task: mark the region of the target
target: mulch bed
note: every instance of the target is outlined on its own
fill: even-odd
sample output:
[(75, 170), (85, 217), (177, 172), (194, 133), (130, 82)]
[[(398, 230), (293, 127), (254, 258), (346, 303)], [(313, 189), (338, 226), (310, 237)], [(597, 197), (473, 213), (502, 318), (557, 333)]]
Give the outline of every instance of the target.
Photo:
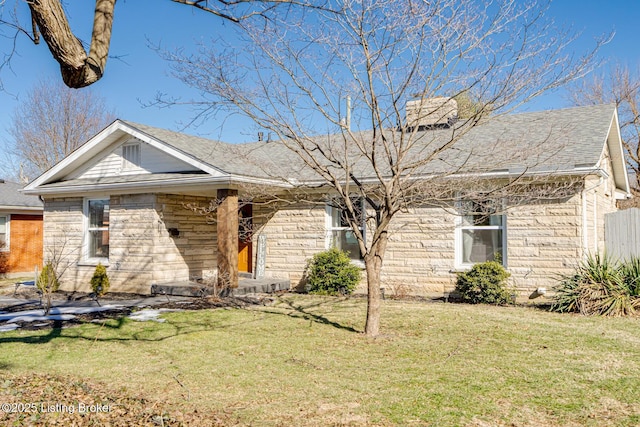
[[(230, 308), (243, 308), (260, 305), (270, 305), (276, 300), (272, 295), (262, 295), (258, 296), (228, 297), (190, 297), (186, 300), (183, 298), (177, 299), (169, 296), (165, 302), (144, 307), (120, 307), (113, 309), (83, 314), (76, 314), (72, 320), (47, 320), (32, 322), (18, 322), (23, 330), (33, 330), (68, 327), (85, 323), (128, 316), (133, 312), (143, 308), (183, 310), (200, 310)], [(15, 297), (19, 299), (24, 299), (26, 302), (4, 307), (0, 307), (0, 311), (9, 313), (30, 310), (38, 310), (43, 308), (39, 302), (40, 296), (36, 291), (29, 289), (18, 291)], [(52, 294), (52, 301), (94, 301), (92, 294), (74, 292), (66, 292), (60, 291)], [(148, 296), (125, 293), (109, 293), (105, 298), (111, 304), (117, 305), (118, 301), (142, 299)]]

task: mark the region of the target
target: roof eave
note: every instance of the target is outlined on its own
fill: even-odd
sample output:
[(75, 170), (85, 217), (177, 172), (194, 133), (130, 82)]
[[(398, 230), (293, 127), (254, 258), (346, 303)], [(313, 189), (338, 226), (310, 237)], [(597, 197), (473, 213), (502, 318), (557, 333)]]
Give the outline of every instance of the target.
[(43, 211), (44, 207), (42, 206), (37, 207), (35, 206), (31, 206), (9, 205), (0, 205), (0, 210), (3, 211), (35, 211), (33, 212)]
[(46, 196), (61, 195), (95, 193), (148, 192), (158, 192), (159, 189), (165, 190), (173, 188), (195, 186), (193, 187), (212, 186), (214, 188), (234, 188), (249, 184), (286, 188), (291, 186), (280, 181), (231, 175), (214, 177), (210, 176), (205, 176), (197, 178), (175, 178), (144, 182), (138, 181), (134, 181), (118, 183), (105, 183), (99, 184), (93, 183), (61, 185), (53, 187), (39, 186), (32, 189), (25, 189), (25, 194)]
[[(442, 174), (429, 174), (415, 175), (412, 180), (441, 178), (452, 179), (472, 178), (491, 179), (503, 179), (507, 178), (511, 179), (521, 177), (525, 178), (538, 177), (582, 176), (591, 175), (608, 176), (606, 171), (596, 166), (591, 167), (577, 167), (569, 169), (558, 169), (551, 171), (538, 171), (532, 172), (512, 171), (490, 171), (478, 173), (474, 172), (450, 174), (445, 176)], [(301, 185), (312, 186), (316, 186), (326, 184), (326, 181), (318, 180), (301, 181)], [(375, 184), (380, 182), (378, 178), (372, 177), (367, 178), (360, 178), (357, 180), (363, 184)]]
[(617, 108), (614, 109), (612, 117), (603, 146), (603, 154), (606, 146), (608, 148), (611, 159), (612, 173), (616, 187), (616, 188), (624, 193), (629, 197), (631, 196), (631, 191), (624, 154), (625, 153), (621, 138)]

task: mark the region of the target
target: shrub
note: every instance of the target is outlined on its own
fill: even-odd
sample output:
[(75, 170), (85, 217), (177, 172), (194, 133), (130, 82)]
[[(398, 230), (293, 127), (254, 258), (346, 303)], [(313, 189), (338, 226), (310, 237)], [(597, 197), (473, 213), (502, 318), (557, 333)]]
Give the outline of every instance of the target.
[(555, 289), (554, 301), (551, 307), (551, 311), (564, 312), (576, 312), (587, 315), (621, 316), (634, 314), (636, 309), (640, 307), (639, 285), (640, 277), (640, 260), (635, 259), (622, 263), (613, 262), (609, 257), (597, 254), (589, 257), (578, 266), (575, 273), (562, 277), (560, 283)]
[(512, 302), (511, 292), (507, 289), (507, 279), (510, 275), (501, 264), (495, 261), (489, 261), (483, 263), (475, 264), (469, 271), (458, 274), (455, 290), (459, 293), (463, 302), (475, 304), (479, 303), (500, 305), (504, 304), (508, 304)]
[(56, 274), (55, 269), (52, 263), (48, 262), (43, 268), (36, 282), (37, 287), (44, 295), (50, 294), (56, 292), (59, 288), (60, 284)]
[(335, 248), (330, 249), (316, 254), (308, 263), (306, 270), (308, 288), (310, 293), (330, 295), (346, 295), (351, 294), (359, 282), (361, 275), (360, 269), (352, 263), (346, 252), (341, 251)]
[(95, 271), (91, 279), (91, 287), (95, 295), (99, 297), (102, 296), (108, 292), (110, 284), (106, 269), (100, 262), (96, 267)]
[(5, 243), (0, 241), (0, 276), (4, 277), (4, 276), (9, 270), (9, 259), (8, 252), (2, 251), (1, 250), (6, 246)]

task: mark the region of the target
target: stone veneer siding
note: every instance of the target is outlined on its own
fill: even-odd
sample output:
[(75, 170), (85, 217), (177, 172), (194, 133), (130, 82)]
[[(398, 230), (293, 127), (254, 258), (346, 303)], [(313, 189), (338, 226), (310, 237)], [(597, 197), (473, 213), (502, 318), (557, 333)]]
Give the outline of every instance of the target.
[[(185, 281), (191, 278), (205, 276), (215, 270), (216, 226), (208, 223), (205, 217), (194, 213), (182, 205), (187, 202), (208, 203), (208, 199), (174, 195), (139, 194), (110, 196), (109, 259), (107, 271), (110, 279), (112, 292), (130, 292), (148, 294), (153, 283)], [(61, 279), (61, 290), (89, 292), (91, 278), (95, 269), (95, 264), (86, 262), (83, 258), (82, 248), (84, 231), (83, 198), (57, 198), (45, 200), (44, 218), (44, 246), (45, 261), (54, 254), (61, 254), (60, 266), (64, 273)], [(169, 228), (177, 228), (179, 236), (170, 236)]]
[(257, 252), (257, 238), (261, 234), (266, 236), (265, 273), (267, 277), (285, 278), (290, 280), (292, 288), (301, 289), (304, 285), (302, 281), (307, 261), (316, 253), (325, 249), (325, 210), (322, 205), (298, 203), (289, 205), (283, 205), (276, 211), (269, 205), (263, 207), (255, 205), (253, 211), (255, 232), (253, 238), (253, 263), (255, 272)]
[[(179, 281), (206, 276), (216, 271), (216, 226), (207, 222), (206, 218), (185, 208), (184, 203), (208, 204), (209, 199), (175, 195), (145, 194), (111, 196), (110, 201), (110, 255), (108, 271), (113, 291), (148, 293), (152, 283)], [(588, 177), (583, 190), (564, 200), (550, 201), (508, 208), (506, 222), (507, 244), (507, 267), (511, 275), (511, 282), (523, 295), (539, 287), (552, 287), (560, 274), (569, 274), (587, 253), (604, 249), (604, 215), (615, 210), (614, 181)], [(449, 291), (455, 287), (455, 214), (438, 207), (417, 207), (397, 215), (393, 220), (381, 277), (386, 293), (428, 294)], [(303, 288), (303, 274), (308, 260), (316, 253), (326, 248), (326, 213), (323, 204), (282, 204), (278, 210), (254, 205), (253, 272), (256, 268), (257, 239), (260, 234), (266, 236), (265, 276), (290, 279), (293, 288)], [(87, 291), (95, 266), (83, 263), (81, 250), (84, 233), (83, 198), (46, 199), (44, 217), (45, 260), (52, 251), (64, 252), (63, 261), (68, 264), (62, 282), (63, 290)], [(171, 227), (179, 231), (178, 237), (168, 234)]]
[[(565, 199), (532, 203), (508, 208), (506, 222), (507, 244), (507, 268), (511, 275), (511, 283), (520, 294), (526, 295), (539, 287), (552, 288), (560, 275), (571, 273), (579, 262), (589, 251), (596, 232), (599, 249), (603, 249), (604, 229), (604, 214), (615, 210), (615, 201), (598, 178), (586, 180), (584, 189)], [(450, 291), (454, 288), (456, 279), (455, 252), (455, 234), (456, 216), (447, 210), (437, 207), (418, 207), (399, 214), (393, 220), (382, 272), (382, 285), (387, 293), (429, 294)], [(325, 210), (321, 205), (309, 206), (289, 206), (264, 220), (256, 235), (261, 233), (267, 236), (266, 267), (267, 276), (290, 278), (293, 287), (299, 287), (307, 260), (317, 252), (325, 249)], [(606, 188), (613, 189), (614, 184), (611, 180)], [(366, 290), (364, 280), (360, 290)], [(597, 204), (595, 217), (593, 203)]]

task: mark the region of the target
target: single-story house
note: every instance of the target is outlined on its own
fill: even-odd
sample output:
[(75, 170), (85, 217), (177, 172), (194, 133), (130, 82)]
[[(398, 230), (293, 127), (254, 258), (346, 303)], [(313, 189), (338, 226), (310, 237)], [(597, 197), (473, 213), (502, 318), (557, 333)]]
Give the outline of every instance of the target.
[(33, 275), (35, 270), (42, 266), (43, 252), (43, 204), (39, 197), (32, 195), (25, 195), (21, 193), (24, 184), (16, 183), (0, 180), (0, 274), (15, 277), (27, 274)]
[[(335, 205), (319, 203), (331, 194), (299, 157), (277, 140), (261, 138), (255, 143), (229, 144), (121, 120), (117, 120), (25, 188), (25, 193), (44, 198), (44, 247), (64, 252), (63, 289), (86, 290), (97, 263), (107, 265), (113, 291), (148, 293), (152, 284), (180, 282), (224, 271), (234, 276), (239, 272), (284, 278), (295, 288), (300, 284), (308, 258), (334, 244), (348, 251), (356, 263), (361, 256)], [(382, 283), (391, 292), (434, 293), (453, 289), (456, 273), (484, 260), (499, 260), (509, 270), (513, 284), (524, 293), (553, 284), (559, 273), (569, 273), (586, 253), (604, 250), (604, 215), (617, 209), (615, 201), (629, 197), (630, 192), (615, 105), (599, 105), (501, 116), (471, 128), (452, 149), (440, 151), (432, 163), (415, 170), (413, 179), (442, 175), (446, 180), (455, 176), (497, 181), (526, 177), (544, 177), (545, 182), (573, 182), (568, 193), (507, 206), (482, 215), (455, 211), (467, 202), (451, 199), (448, 208), (427, 203), (407, 207), (394, 218), (382, 270)], [(298, 185), (315, 193), (316, 203), (293, 201), (266, 212), (266, 203), (240, 208), (238, 201), (249, 188), (268, 188), (277, 193), (279, 189)], [(419, 150), (453, 131), (449, 126), (426, 126), (411, 129)], [(238, 233), (239, 216), (253, 220), (252, 233)], [(367, 179), (366, 165), (353, 168), (362, 180)], [(205, 214), (213, 199), (216, 210)]]

